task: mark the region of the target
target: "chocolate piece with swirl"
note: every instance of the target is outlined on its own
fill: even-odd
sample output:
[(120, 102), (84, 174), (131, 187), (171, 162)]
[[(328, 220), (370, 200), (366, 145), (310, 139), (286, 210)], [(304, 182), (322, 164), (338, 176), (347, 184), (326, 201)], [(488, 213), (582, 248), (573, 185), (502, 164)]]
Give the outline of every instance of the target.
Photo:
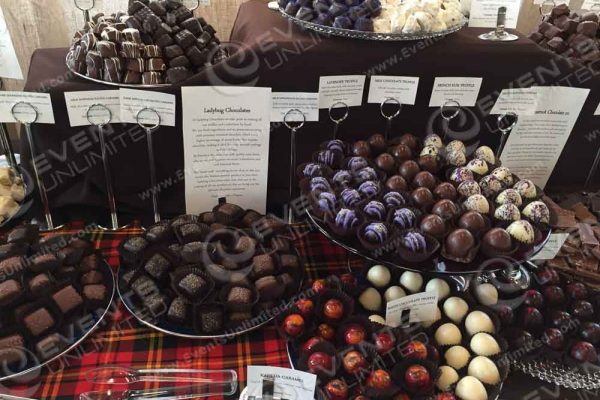
[(142, 56), (142, 45), (134, 42), (122, 42), (121, 45), (121, 57), (129, 59), (140, 59)]

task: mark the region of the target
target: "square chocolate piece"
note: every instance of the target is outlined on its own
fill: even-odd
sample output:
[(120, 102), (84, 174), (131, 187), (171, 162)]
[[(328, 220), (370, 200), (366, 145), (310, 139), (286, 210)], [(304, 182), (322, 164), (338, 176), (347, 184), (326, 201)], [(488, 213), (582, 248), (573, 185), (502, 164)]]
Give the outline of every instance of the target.
[(223, 312), (219, 308), (215, 307), (216, 308), (209, 308), (201, 311), (200, 315), (201, 323), (201, 328), (203, 332), (208, 333), (213, 333), (218, 331), (222, 329), (223, 325)]
[(190, 297), (195, 297), (200, 295), (207, 284), (205, 280), (201, 276), (191, 273), (182, 278), (179, 282), (178, 286), (184, 293)]
[(146, 263), (144, 266), (144, 270), (152, 277), (157, 280), (163, 279), (171, 266), (171, 262), (167, 258), (161, 254), (157, 253), (152, 256)]
[(268, 275), (272, 275), (275, 271), (275, 265), (273, 260), (270, 255), (264, 254), (265, 255), (260, 255), (253, 257), (253, 271), (256, 278), (260, 278)]
[(26, 327), (33, 336), (38, 336), (44, 333), (54, 327), (55, 323), (54, 319), (50, 313), (46, 308), (41, 308), (25, 316), (24, 320), (23, 320)]
[(51, 282), (49, 277), (46, 273), (42, 273), (35, 276), (30, 280), (28, 284), (30, 292), (35, 295), (40, 294), (47, 290), (51, 286)]
[(22, 293), (22, 289), (21, 284), (16, 280), (12, 279), (4, 282), (0, 283), (0, 303), (6, 304), (10, 303), (14, 301), (20, 297)]
[(83, 304), (83, 299), (74, 287), (69, 285), (63, 288), (52, 295), (53, 300), (62, 312), (66, 314)]
[(172, 302), (170, 306), (168, 311), (167, 316), (170, 320), (176, 323), (184, 323), (188, 318), (188, 313), (189, 305), (186, 300), (180, 297), (176, 297)]
[(93, 285), (88, 285), (84, 286), (83, 290), (83, 294), (85, 298), (93, 302), (101, 302), (107, 299), (107, 293), (108, 291), (105, 285), (101, 284), (95, 284)]
[(233, 287), (230, 291), (227, 298), (228, 303), (243, 305), (251, 304), (252, 300), (252, 292), (250, 289), (242, 287)]

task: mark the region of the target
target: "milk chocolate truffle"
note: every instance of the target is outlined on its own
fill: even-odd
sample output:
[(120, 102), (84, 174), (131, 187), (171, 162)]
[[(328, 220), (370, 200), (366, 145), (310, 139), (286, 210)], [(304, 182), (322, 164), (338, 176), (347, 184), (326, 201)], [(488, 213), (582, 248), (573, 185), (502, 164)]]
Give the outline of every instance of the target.
[(430, 190), (434, 189), (436, 185), (436, 180), (435, 178), (430, 172), (426, 171), (422, 171), (418, 173), (417, 173), (413, 180), (413, 184), (418, 187), (424, 187)]
[(419, 166), (415, 161), (411, 160), (407, 160), (402, 163), (399, 168), (399, 173), (406, 181), (411, 182), (413, 179), (420, 171), (421, 170)]
[(459, 328), (455, 324), (447, 323), (440, 326), (436, 331), (434, 336), (437, 344), (442, 346), (455, 345), (459, 344), (462, 340), (462, 335)]
[(458, 195), (456, 188), (452, 184), (448, 182), (443, 182), (436, 186), (433, 192), (436, 197), (440, 199), (446, 199), (454, 201)]
[(486, 146), (482, 146), (478, 148), (477, 148), (475, 152), (475, 158), (483, 160), (490, 164), (495, 164), (495, 156), (493, 151), (490, 147)]
[(433, 195), (430, 190), (424, 187), (420, 187), (411, 192), (411, 197), (414, 203), (420, 208), (429, 206), (434, 203)]
[(388, 173), (394, 171), (395, 167), (395, 160), (393, 156), (387, 153), (381, 153), (375, 160), (377, 167), (384, 171)]
[(458, 193), (463, 197), (469, 197), (476, 194), (481, 194), (481, 189), (478, 183), (474, 181), (465, 181), (461, 183), (460, 183), (457, 189)]
[(423, 218), (420, 224), (420, 228), (423, 232), (432, 236), (439, 239), (443, 238), (446, 232), (446, 226), (444, 220), (439, 216), (434, 214), (430, 214)]
[(472, 234), (476, 235), (483, 230), (486, 226), (486, 222), (483, 216), (479, 212), (473, 211), (468, 211), (461, 216), (458, 222), (458, 227), (469, 230)]
[(371, 158), (371, 148), (368, 142), (361, 140), (359, 140), (354, 143), (352, 147), (352, 152), (355, 156), (359, 156), (367, 158)]
[(499, 194), (496, 199), (496, 203), (500, 205), (510, 203), (515, 205), (520, 208), (522, 204), (522, 198), (518, 191), (514, 189), (506, 189)]
[(436, 157), (437, 156), (427, 155), (423, 155), (425, 156), (420, 156), (417, 161), (418, 164), (421, 169), (432, 173), (437, 173), (440, 167), (440, 166)]
[(455, 203), (450, 200), (444, 199), (445, 200), (440, 200), (436, 203), (434, 205), (432, 209), (432, 213), (438, 215), (444, 220), (448, 220), (452, 219), (458, 215), (459, 211), (458, 207)]
[(472, 248), (475, 246), (475, 240), (472, 234), (468, 230), (464, 229), (456, 229), (450, 233), (446, 239), (445, 244), (447, 253), (451, 256), (457, 258), (462, 258), (467, 257)]
[(393, 175), (387, 180), (385, 185), (389, 189), (395, 191), (405, 191), (408, 189), (408, 185), (406, 181), (402, 176), (398, 175)]
[(530, 223), (524, 220), (520, 220), (512, 223), (508, 226), (507, 231), (514, 239), (521, 243), (530, 244), (534, 242), (535, 237), (535, 233)]
[(498, 252), (507, 252), (511, 250), (512, 246), (512, 240), (510, 234), (505, 230), (501, 228), (493, 228), (484, 235), (482, 239), (482, 245), (486, 247), (491, 250)]
[(495, 209), (494, 214), (494, 218), (500, 221), (516, 221), (521, 219), (521, 215), (519, 210), (517, 206), (513, 204), (509, 203), (508, 204), (504, 204)]
[(540, 201), (533, 201), (526, 206), (523, 210), (523, 215), (527, 218), (534, 223), (541, 223), (548, 224), (550, 217), (550, 213), (548, 208), (544, 202)]
[(402, 162), (400, 161), (410, 160), (412, 157), (412, 152), (408, 145), (402, 144), (398, 144), (397, 146), (393, 147), (391, 151), (391, 154), (397, 161)]
[(479, 195), (475, 194), (467, 198), (463, 205), (467, 210), (476, 211), (480, 213), (485, 214), (489, 213), (489, 204), (487, 200), (483, 195)]
[(417, 138), (413, 135), (409, 133), (406, 133), (401, 136), (398, 143), (408, 146), (412, 151), (416, 150), (418, 146), (418, 142)]
[(386, 144), (385, 137), (381, 134), (374, 134), (368, 139), (368, 143), (375, 154), (379, 154), (385, 150)]

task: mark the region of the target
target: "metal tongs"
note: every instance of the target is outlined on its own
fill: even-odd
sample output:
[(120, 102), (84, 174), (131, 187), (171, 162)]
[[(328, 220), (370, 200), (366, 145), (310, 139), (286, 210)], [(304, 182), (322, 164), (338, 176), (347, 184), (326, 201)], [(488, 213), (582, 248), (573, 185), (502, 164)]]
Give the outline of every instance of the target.
[(182, 400), (213, 396), (217, 395), (230, 396), (237, 392), (238, 384), (237, 373), (233, 370), (168, 369), (136, 369), (113, 366), (107, 366), (87, 371), (85, 377), (87, 381), (101, 385), (113, 385), (128, 386), (140, 382), (177, 383), (185, 385), (155, 389), (118, 389), (108, 388), (107, 390), (86, 392), (80, 395), (80, 400), (119, 400), (142, 399), (169, 400)]

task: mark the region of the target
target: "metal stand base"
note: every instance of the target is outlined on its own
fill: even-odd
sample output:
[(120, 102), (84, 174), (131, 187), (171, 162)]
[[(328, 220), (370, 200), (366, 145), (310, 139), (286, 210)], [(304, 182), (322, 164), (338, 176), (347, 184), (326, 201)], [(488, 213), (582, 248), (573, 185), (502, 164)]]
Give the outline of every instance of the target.
[(36, 219), (32, 219), (32, 223), (39, 226), (39, 231), (42, 232), (55, 232), (64, 228), (65, 226), (66, 225), (55, 226), (52, 228), (48, 228), (48, 226), (45, 221), (40, 220)]
[(479, 39), (483, 40), (494, 41), (514, 41), (518, 39), (518, 36), (505, 32), (502, 33), (504, 34), (498, 35), (496, 31), (491, 31), (491, 32), (479, 35)]

